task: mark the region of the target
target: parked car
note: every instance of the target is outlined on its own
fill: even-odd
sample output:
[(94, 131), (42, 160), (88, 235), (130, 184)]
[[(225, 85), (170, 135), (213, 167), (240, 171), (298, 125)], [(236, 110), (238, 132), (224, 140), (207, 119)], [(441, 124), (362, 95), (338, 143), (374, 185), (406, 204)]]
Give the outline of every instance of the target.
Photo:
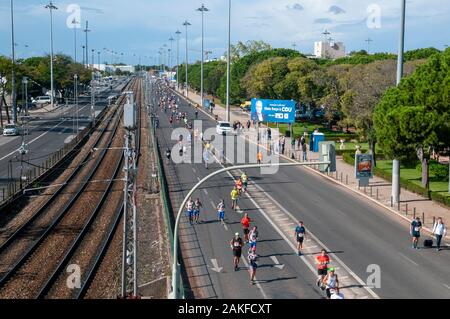
[(216, 127), (216, 131), (218, 135), (219, 134), (226, 135), (226, 134), (231, 132), (231, 126), (229, 122), (221, 121), (219, 121)]
[(34, 99), (32, 99), (32, 103), (38, 106), (44, 105), (46, 104), (50, 104), (51, 102), (51, 97), (49, 96), (39, 96)]
[(19, 128), (14, 124), (8, 124), (4, 127), (3, 131), (3, 135), (6, 136), (15, 136), (19, 135)]

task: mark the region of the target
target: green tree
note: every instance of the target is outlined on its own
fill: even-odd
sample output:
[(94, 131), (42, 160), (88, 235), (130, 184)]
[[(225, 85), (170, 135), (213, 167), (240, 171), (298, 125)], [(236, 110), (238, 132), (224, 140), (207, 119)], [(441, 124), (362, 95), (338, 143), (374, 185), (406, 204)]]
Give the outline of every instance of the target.
[(389, 89), (375, 109), (374, 122), (377, 135), (380, 144), (386, 154), (392, 157), (409, 157), (415, 153), (422, 162), (422, 186), (429, 187), (429, 162), (431, 151), (443, 152), (450, 147), (450, 89), (450, 48), (443, 53), (434, 55), (423, 65), (418, 68), (411, 76), (404, 78), (398, 87)]

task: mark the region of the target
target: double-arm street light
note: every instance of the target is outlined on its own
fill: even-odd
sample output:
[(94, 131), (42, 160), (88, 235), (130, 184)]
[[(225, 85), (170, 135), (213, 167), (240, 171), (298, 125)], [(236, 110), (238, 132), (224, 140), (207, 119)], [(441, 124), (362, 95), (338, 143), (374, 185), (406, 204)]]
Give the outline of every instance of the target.
[(201, 7), (197, 9), (197, 11), (201, 12), (201, 17), (202, 21), (201, 24), (202, 34), (201, 59), (201, 106), (203, 110), (204, 102), (204, 13), (209, 11), (209, 9), (204, 6), (204, 4), (203, 3)]
[(44, 7), (47, 9), (49, 9), (50, 13), (50, 44), (51, 48), (50, 63), (51, 93), (51, 107), (53, 110), (54, 104), (54, 82), (53, 61), (53, 10), (57, 10), (58, 9), (50, 0), (50, 3)]
[(183, 26), (185, 26), (186, 31), (185, 36), (186, 34), (186, 46), (185, 51), (186, 49), (185, 57), (186, 55), (185, 76), (185, 82), (186, 86), (185, 90), (186, 94), (186, 97), (188, 97), (188, 26), (192, 25), (186, 20), (183, 24)]
[(172, 58), (173, 48), (173, 43), (175, 39), (172, 37), (169, 38), (170, 43), (170, 47), (169, 62), (169, 68), (172, 68), (173, 67), (172, 63), (173, 64)]

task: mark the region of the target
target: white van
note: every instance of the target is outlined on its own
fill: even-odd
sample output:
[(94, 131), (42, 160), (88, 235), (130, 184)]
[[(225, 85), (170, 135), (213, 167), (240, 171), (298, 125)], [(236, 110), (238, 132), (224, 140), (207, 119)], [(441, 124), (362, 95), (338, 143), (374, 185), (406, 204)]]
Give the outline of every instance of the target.
[(39, 96), (32, 100), (32, 103), (36, 104), (38, 106), (46, 104), (50, 104), (51, 102), (51, 97), (49, 96)]

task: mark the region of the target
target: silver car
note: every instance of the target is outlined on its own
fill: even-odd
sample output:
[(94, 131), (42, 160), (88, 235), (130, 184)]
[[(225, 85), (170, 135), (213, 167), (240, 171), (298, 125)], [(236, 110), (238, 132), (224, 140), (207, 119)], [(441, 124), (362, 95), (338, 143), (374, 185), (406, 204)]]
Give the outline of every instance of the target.
[(13, 124), (8, 124), (4, 127), (3, 131), (3, 135), (6, 136), (15, 136), (19, 135), (19, 130), (17, 126)]

